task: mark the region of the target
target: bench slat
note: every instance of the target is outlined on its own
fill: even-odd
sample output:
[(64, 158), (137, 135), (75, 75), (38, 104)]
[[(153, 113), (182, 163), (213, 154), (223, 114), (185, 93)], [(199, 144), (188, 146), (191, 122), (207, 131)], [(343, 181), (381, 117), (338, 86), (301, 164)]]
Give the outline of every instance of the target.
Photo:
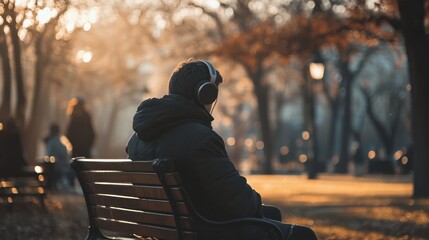
[[(140, 199), (136, 198), (132, 199), (133, 198), (124, 198), (120, 197), (110, 196), (91, 194), (90, 196), (90, 200), (93, 205), (100, 205), (139, 210), (163, 213), (171, 213), (172, 211), (170, 204), (167, 200)], [(179, 215), (188, 215), (188, 212), (184, 202), (177, 202), (176, 204)]]
[[(85, 186), (91, 193), (108, 194), (126, 196), (154, 199), (168, 200), (163, 188), (161, 187), (150, 186), (134, 185), (120, 185), (104, 184), (86, 183)], [(179, 201), (183, 200), (181, 193), (179, 188), (172, 188), (172, 194), (175, 199)]]
[[(176, 227), (174, 216), (171, 214), (164, 214), (154, 213), (139, 211), (134, 211), (126, 209), (111, 208), (98, 206), (93, 208), (94, 213), (100, 218), (106, 218), (108, 219), (125, 221), (145, 224), (146, 225), (151, 225), (165, 227)], [(190, 217), (185, 217), (181, 216), (179, 220), (182, 227), (187, 230), (191, 229), (192, 221)]]
[(173, 215), (162, 214), (150, 213), (139, 211), (133, 211), (122, 209), (113, 208), (109, 208), (97, 206), (92, 208), (97, 217), (101, 218), (105, 218), (114, 220), (118, 220), (131, 222), (140, 223), (147, 225), (152, 225), (166, 227), (176, 227), (175, 221)]
[(154, 237), (167, 240), (178, 240), (176, 229), (171, 228), (167, 228), (152, 226), (141, 224), (113, 221), (97, 218), (96, 217), (97, 224), (100, 229), (102, 229), (116, 232), (137, 234), (138, 235), (148, 237)]
[[(84, 182), (102, 182), (125, 183), (144, 184), (151, 185), (155, 185), (162, 186), (156, 173), (149, 173), (127, 172), (114, 172), (92, 171), (83, 171), (79, 173), (79, 177), (81, 177)], [(170, 173), (165, 175), (167, 184), (172, 186), (176, 186), (180, 184), (179, 177), (177, 173)]]
[[(90, 160), (80, 159), (79, 161), (74, 163), (77, 171), (88, 170), (95, 170), (93, 169), (102, 170), (112, 170), (116, 171), (137, 172), (154, 172), (152, 165), (153, 161), (139, 161), (123, 160), (100, 159), (94, 160)], [(109, 160), (105, 162), (104, 160)]]

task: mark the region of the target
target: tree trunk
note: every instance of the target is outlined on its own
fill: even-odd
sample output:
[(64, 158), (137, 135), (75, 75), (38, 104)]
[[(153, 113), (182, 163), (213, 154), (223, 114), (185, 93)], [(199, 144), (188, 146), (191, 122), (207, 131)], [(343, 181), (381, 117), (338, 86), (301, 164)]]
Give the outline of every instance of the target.
[(25, 137), (26, 148), (29, 161), (36, 161), (36, 154), (37, 146), (41, 132), (40, 127), (44, 113), (40, 103), (41, 102), (42, 92), (44, 88), (43, 85), (44, 85), (43, 81), (44, 73), (45, 66), (42, 54), (42, 38), (37, 38), (35, 45), (35, 53), (36, 57), (35, 68), (35, 78), (34, 89), (31, 108), (30, 117), (26, 128)]
[(429, 56), (429, 42), (428, 37), (425, 33), (424, 22), (425, 9), (424, 4), (425, 0), (416, 0), (412, 1), (406, 0), (398, 0), (399, 11), (401, 16), (401, 29), (404, 37), (409, 66), (411, 88), (411, 103), (412, 135), (414, 154), (413, 158), (414, 170), (414, 182), (413, 197), (419, 198), (422, 197), (429, 197), (429, 119), (429, 109), (427, 105), (429, 102), (429, 69), (427, 66), (427, 59)]
[(26, 98), (24, 88), (24, 81), (22, 65), (21, 56), (21, 48), (20, 41), (16, 24), (16, 14), (13, 8), (10, 12), (12, 19), (9, 25), (10, 26), (10, 30), (13, 48), (14, 63), (16, 86), (17, 100), (16, 113), (16, 117), (19, 123), (23, 126), (25, 125)]
[[(310, 134), (310, 138), (306, 141), (308, 141), (308, 151), (307, 158), (308, 156), (307, 165), (308, 179), (317, 179), (318, 159), (318, 151), (317, 132), (315, 120), (315, 102), (314, 95), (315, 93), (313, 84), (312, 79), (310, 79), (308, 68), (304, 67), (302, 71), (304, 78), (303, 92), (304, 98), (304, 116), (305, 128)], [(305, 65), (308, 66), (308, 64)]]
[(338, 163), (335, 167), (335, 173), (348, 173), (349, 153), (350, 132), (351, 126), (351, 110), (352, 88), (353, 80), (349, 68), (349, 64), (348, 60), (343, 60), (340, 64), (340, 69), (342, 77), (342, 81), (345, 81), (345, 90), (344, 109), (344, 113), (342, 125), (341, 142), (340, 159)]
[(264, 85), (259, 86), (255, 85), (255, 95), (257, 96), (258, 110), (258, 115), (260, 123), (262, 138), (264, 145), (263, 151), (265, 156), (264, 169), (264, 174), (273, 174), (272, 164), (272, 160), (273, 154), (272, 155), (273, 148), (270, 123), (268, 115), (269, 115), (268, 110), (268, 86)]
[(3, 84), (1, 103), (0, 110), (0, 118), (5, 118), (3, 117), (11, 116), (11, 99), (12, 83), (12, 79), (10, 62), (7, 39), (5, 34), (2, 28), (1, 27), (0, 32), (0, 55), (2, 62)]
[(337, 130), (336, 129), (338, 119), (339, 105), (338, 96), (330, 103), (331, 109), (331, 115), (329, 133), (328, 139), (328, 143), (327, 156), (331, 161), (334, 155), (334, 150)]
[(273, 174), (272, 164), (273, 150), (273, 146), (271, 132), (271, 128), (269, 118), (269, 111), (268, 94), (269, 86), (263, 83), (262, 77), (263, 77), (262, 63), (260, 62), (256, 67), (256, 71), (251, 71), (248, 67), (246, 69), (253, 83), (254, 88), (254, 92), (257, 99), (257, 104), (258, 114), (262, 139), (264, 146), (263, 150), (265, 159), (263, 166), (264, 166), (263, 172), (266, 174)]

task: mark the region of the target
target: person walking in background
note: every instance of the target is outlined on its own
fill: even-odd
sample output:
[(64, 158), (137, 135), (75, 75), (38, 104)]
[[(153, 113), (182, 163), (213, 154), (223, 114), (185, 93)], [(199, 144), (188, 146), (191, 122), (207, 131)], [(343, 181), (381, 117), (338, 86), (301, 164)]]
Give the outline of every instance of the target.
[(22, 140), (19, 127), (15, 119), (11, 117), (7, 117), (4, 121), (0, 120), (0, 177), (14, 176), (18, 174), (26, 164)]
[[(73, 148), (72, 157), (80, 157), (91, 158), (91, 149), (93, 145), (95, 138), (95, 134), (92, 123), (91, 117), (89, 113), (86, 108), (84, 100), (81, 98), (72, 98), (68, 104), (67, 113), (69, 116), (69, 123), (66, 132), (66, 136), (70, 142)], [(70, 171), (69, 180), (71, 186), (74, 187), (75, 176), (73, 172), (74, 171)]]
[(70, 188), (70, 184), (68, 180), (71, 171), (72, 171), (69, 165), (69, 162), (72, 150), (72, 146), (66, 136), (61, 135), (59, 126), (55, 123), (51, 124), (49, 129), (49, 133), (44, 140), (46, 148), (46, 153), (49, 158), (54, 158), (55, 161), (53, 177), (53, 183), (56, 189), (61, 190), (65, 190)]

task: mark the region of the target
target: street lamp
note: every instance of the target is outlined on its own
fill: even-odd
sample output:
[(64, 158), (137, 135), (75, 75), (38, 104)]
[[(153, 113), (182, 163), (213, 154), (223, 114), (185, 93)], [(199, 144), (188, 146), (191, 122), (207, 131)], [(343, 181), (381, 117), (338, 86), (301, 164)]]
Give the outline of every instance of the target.
[(307, 94), (308, 98), (308, 118), (307, 127), (311, 135), (311, 148), (312, 154), (309, 154), (310, 157), (308, 163), (308, 179), (316, 179), (318, 170), (318, 156), (317, 133), (315, 119), (315, 107), (316, 105), (314, 97), (316, 93), (313, 84), (323, 79), (325, 70), (325, 66), (319, 54), (318, 53), (310, 64), (309, 62), (309, 75), (311, 78), (311, 83), (307, 82), (308, 90)]
[(312, 62), (309, 64), (309, 68), (310, 76), (311, 76), (313, 80), (320, 80), (322, 79), (324, 75), (325, 67), (323, 63), (319, 62)]

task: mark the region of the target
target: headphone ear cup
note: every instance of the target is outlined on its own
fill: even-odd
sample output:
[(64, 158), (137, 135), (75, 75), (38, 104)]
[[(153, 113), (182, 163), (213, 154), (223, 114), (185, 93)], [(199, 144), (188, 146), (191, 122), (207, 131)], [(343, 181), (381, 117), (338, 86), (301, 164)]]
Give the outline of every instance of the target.
[(214, 84), (210, 82), (207, 82), (203, 81), (203, 82), (197, 85), (196, 94), (197, 99), (199, 103), (203, 105), (207, 105), (211, 104), (217, 99), (218, 93), (218, 87)]

